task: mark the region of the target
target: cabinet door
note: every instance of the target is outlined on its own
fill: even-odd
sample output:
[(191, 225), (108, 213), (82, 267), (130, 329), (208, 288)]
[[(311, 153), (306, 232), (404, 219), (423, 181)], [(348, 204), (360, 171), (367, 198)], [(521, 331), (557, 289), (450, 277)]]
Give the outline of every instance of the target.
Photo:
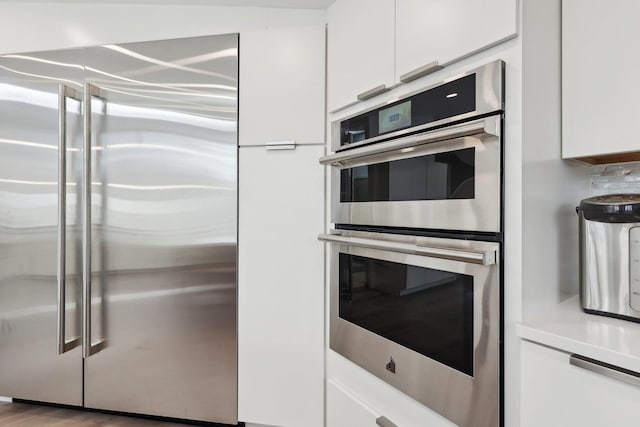
[(358, 95), (381, 85), (390, 86), (394, 84), (394, 0), (338, 0), (329, 7), (327, 12), (328, 26), (328, 112), (334, 111), (358, 100)]
[(240, 65), (239, 106), (240, 110), (239, 133), (240, 145), (263, 145), (266, 141), (295, 140), (296, 144), (315, 144), (324, 142), (325, 69), (325, 31), (324, 14), (319, 14), (315, 22), (256, 30), (243, 32), (240, 37)]
[(267, 151), (262, 147), (241, 147), (239, 155), (239, 235), (238, 294), (239, 364), (238, 417), (241, 421), (278, 426), (323, 427), (324, 394), (324, 247), (316, 238), (323, 229), (324, 207), (324, 171), (317, 159), (324, 154), (324, 145), (298, 147), (294, 150)]
[(398, 79), (403, 75), (435, 61), (442, 65), (484, 49), (514, 36), (517, 32), (517, 0), (396, 0), (396, 74)]
[(635, 0), (620, 0), (613, 2), (573, 0), (563, 0), (562, 5), (562, 78), (563, 158), (578, 158), (636, 151), (640, 151), (635, 125), (640, 115), (640, 83), (638, 77), (640, 73), (640, 55), (637, 48), (637, 42), (640, 38), (640, 27), (636, 21), (640, 13), (640, 3)]
[(378, 416), (373, 410), (338, 383), (331, 379), (327, 381), (327, 418), (326, 427), (339, 427), (343, 426), (358, 427), (371, 427), (376, 426), (376, 420)]
[(521, 427), (560, 426), (570, 426), (593, 427), (635, 425), (637, 417), (637, 405), (640, 400), (640, 388), (632, 386), (569, 364), (569, 354), (523, 340), (521, 358), (522, 368)]

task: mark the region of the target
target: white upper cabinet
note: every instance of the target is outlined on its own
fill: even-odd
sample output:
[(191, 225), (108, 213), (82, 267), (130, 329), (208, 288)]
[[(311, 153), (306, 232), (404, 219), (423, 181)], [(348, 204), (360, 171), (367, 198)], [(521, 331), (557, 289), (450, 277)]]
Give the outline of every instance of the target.
[(359, 101), (358, 95), (368, 95), (379, 93), (402, 82), (407, 82), (436, 69), (428, 65), (444, 66), (504, 41), (517, 35), (517, 20), (518, 0), (337, 0), (328, 8), (328, 112), (334, 111)]
[(396, 75), (398, 80), (414, 71), (435, 62), (440, 66), (474, 53), (513, 37), (517, 32), (517, 0), (396, 0)]
[(600, 1), (564, 0), (562, 13), (563, 29), (562, 39), (563, 141), (562, 158), (581, 158), (591, 163), (597, 162), (595, 157), (640, 151), (635, 125), (640, 115), (640, 79), (640, 55), (636, 44), (640, 37), (640, 27), (637, 22), (640, 15), (640, 2), (633, 0)]
[(328, 70), (327, 83), (328, 111), (332, 111), (358, 101), (358, 95), (384, 85), (388, 87), (394, 84), (394, 0), (338, 0), (329, 7), (327, 12), (328, 26)]
[(239, 95), (240, 121), (239, 138), (241, 146), (254, 145), (262, 145), (270, 141), (293, 140), (298, 144), (315, 144), (324, 142), (325, 52), (325, 15), (318, 13), (315, 22), (274, 26), (240, 33), (240, 74)]

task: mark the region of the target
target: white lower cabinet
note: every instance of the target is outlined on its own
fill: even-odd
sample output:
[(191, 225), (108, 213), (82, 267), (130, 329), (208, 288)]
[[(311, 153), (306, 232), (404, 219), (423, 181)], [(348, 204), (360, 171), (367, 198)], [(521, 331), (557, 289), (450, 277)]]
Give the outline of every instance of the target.
[(323, 231), (324, 211), (324, 169), (317, 161), (324, 153), (324, 145), (305, 145), (292, 150), (267, 150), (263, 147), (241, 147), (239, 151), (238, 325), (238, 412), (240, 421), (283, 427), (322, 427), (324, 422), (324, 248), (316, 236)]
[(379, 415), (354, 395), (342, 385), (331, 379), (327, 381), (327, 400), (326, 427), (371, 427), (376, 426), (376, 420)]
[(638, 424), (638, 402), (640, 402), (640, 388), (569, 364), (571, 354), (522, 340), (521, 365), (522, 369), (521, 384), (521, 427), (578, 427), (626, 426)]

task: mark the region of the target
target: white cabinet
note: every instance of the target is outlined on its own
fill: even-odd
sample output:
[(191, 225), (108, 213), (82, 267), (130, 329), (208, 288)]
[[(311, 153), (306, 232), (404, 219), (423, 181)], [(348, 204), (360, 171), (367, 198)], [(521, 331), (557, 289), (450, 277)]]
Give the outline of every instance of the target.
[(261, 145), (268, 141), (295, 140), (296, 144), (320, 143), (324, 141), (325, 69), (325, 13), (318, 13), (316, 19), (308, 19), (302, 24), (275, 25), (260, 29), (245, 31), (240, 34), (240, 69), (239, 102), (240, 114), (239, 127), (240, 145)]
[(517, 0), (396, 0), (396, 75), (398, 79), (410, 72), (435, 61), (442, 65), (469, 55), (513, 37), (517, 32)]
[(522, 341), (521, 362), (522, 371), (521, 378), (522, 389), (521, 400), (521, 427), (560, 426), (594, 427), (636, 425), (638, 401), (640, 401), (640, 388), (610, 378), (569, 364), (570, 355), (566, 353), (526, 341)]
[(394, 0), (338, 0), (327, 9), (328, 33), (327, 110), (332, 111), (357, 101), (359, 94), (382, 85), (390, 86), (394, 84)]
[(443, 65), (459, 60), (517, 35), (518, 0), (336, 0), (328, 9), (328, 70), (327, 74), (328, 112), (335, 111), (358, 101), (358, 95), (381, 86), (392, 87), (405, 80), (402, 76), (433, 62)]
[(334, 380), (328, 380), (327, 385), (326, 398), (327, 400), (326, 427), (340, 427), (344, 426), (355, 427), (375, 427), (378, 416), (374, 410), (355, 396), (342, 385)]
[(591, 157), (640, 151), (635, 124), (640, 116), (640, 80), (640, 55), (637, 48), (637, 41), (640, 37), (640, 29), (637, 19), (640, 14), (640, 2), (633, 0), (602, 1), (562, 0), (562, 37), (563, 141), (562, 158), (581, 158), (593, 164)]
[(317, 161), (324, 153), (324, 145), (309, 145), (290, 150), (267, 151), (264, 147), (241, 147), (239, 152), (238, 321), (238, 412), (240, 421), (284, 427), (322, 427), (324, 420), (324, 248), (316, 236), (323, 231), (324, 211), (324, 169)]

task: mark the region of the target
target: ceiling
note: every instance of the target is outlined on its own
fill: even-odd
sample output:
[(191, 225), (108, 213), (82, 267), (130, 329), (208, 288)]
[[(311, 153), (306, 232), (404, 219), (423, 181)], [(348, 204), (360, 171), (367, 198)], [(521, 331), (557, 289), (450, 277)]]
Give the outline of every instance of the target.
[[(336, 0), (56, 0), (48, 3), (109, 3), (146, 4), (181, 5), (200, 5), (223, 6), (250, 7), (290, 8), (299, 9), (325, 9)], [(41, 3), (45, 0), (23, 0), (21, 2)], [(1, 3), (8, 0), (0, 0)]]

